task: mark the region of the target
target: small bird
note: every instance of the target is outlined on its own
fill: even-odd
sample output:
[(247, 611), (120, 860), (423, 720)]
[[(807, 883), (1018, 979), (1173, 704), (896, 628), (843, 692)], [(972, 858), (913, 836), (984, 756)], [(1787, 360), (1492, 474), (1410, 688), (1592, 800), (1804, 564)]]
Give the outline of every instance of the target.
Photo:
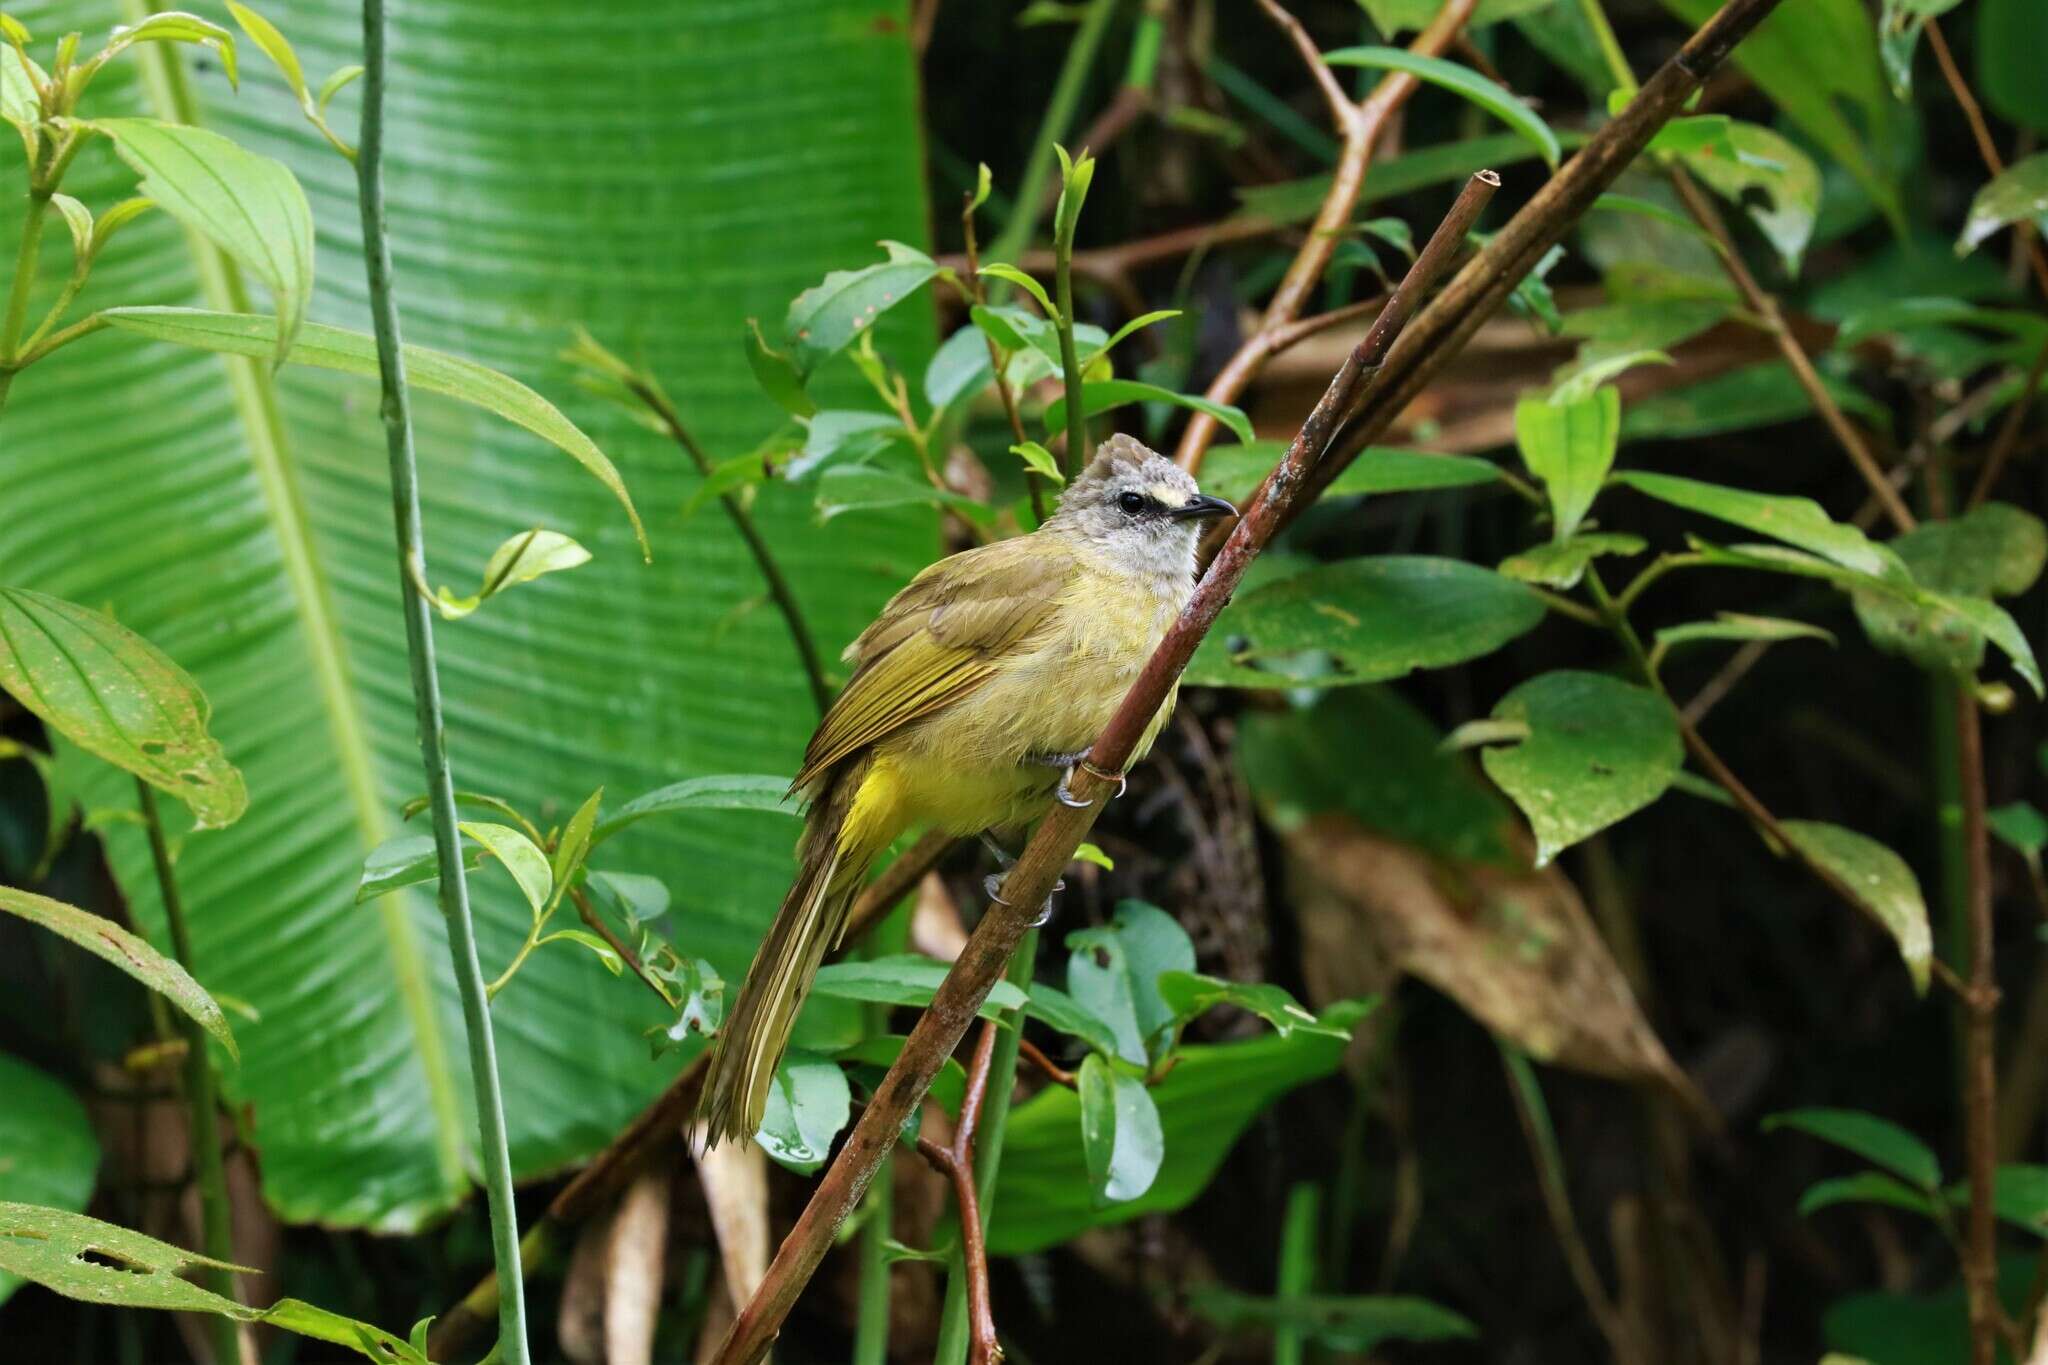
[[(811, 739), (792, 787), (809, 802), (797, 852), (799, 871), (721, 1029), (698, 1111), (709, 1142), (750, 1138), (762, 1123), (772, 1078), (825, 953), (838, 942), (873, 861), (908, 828), (926, 824), (960, 836), (1020, 830), (1068, 794), (1066, 781), (1192, 594), (1200, 523), (1236, 511), (1221, 499), (1202, 494), (1191, 476), (1129, 436), (1110, 437), (1036, 532), (961, 552), (932, 564), (896, 595), (842, 656), (855, 671)], [(1136, 748), (1142, 758), (1173, 709), (1170, 694)]]

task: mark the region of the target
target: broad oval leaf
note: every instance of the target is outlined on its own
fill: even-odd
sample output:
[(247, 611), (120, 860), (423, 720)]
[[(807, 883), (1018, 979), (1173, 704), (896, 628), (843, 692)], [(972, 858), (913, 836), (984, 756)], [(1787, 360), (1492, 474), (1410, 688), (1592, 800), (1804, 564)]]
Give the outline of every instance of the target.
[(1608, 384), (1577, 400), (1556, 402), (1545, 399), (1524, 399), (1516, 405), (1514, 418), (1517, 443), (1527, 466), (1544, 484), (1553, 512), (1553, 541), (1566, 542), (1578, 528), (1603, 485), (1618, 448), (1621, 404), (1619, 390)]
[(819, 363), (845, 347), (881, 314), (903, 301), (938, 273), (938, 264), (923, 252), (897, 241), (883, 241), (886, 261), (862, 268), (829, 272), (820, 283), (792, 300), (784, 323), (784, 339), (799, 379), (807, 381)]
[[(438, 881), (439, 872), (434, 835), (398, 835), (377, 846), (364, 859), (354, 897), (355, 903), (360, 904), (403, 888)], [(472, 870), (481, 865), (481, 850), (473, 841), (463, 844), (464, 867)]]
[(1400, 71), (1457, 94), (1488, 111), (1534, 145), (1553, 171), (1558, 166), (1562, 150), (1558, 139), (1545, 122), (1510, 91), (1466, 66), (1399, 48), (1374, 46), (1338, 49), (1324, 54), (1325, 63)]
[[(1478, 457), (1386, 447), (1368, 447), (1325, 489), (1322, 499), (1373, 494), (1437, 490), (1499, 483), (1500, 469), (1490, 461)], [(1200, 480), (1205, 491), (1242, 505), (1286, 453), (1287, 442), (1256, 441), (1249, 443), (1211, 447), (1203, 463)]]
[(1812, 552), (1846, 568), (1880, 579), (1906, 581), (1911, 576), (1892, 548), (1874, 543), (1854, 526), (1836, 522), (1812, 499), (1759, 493), (1676, 476), (1642, 472), (1622, 472), (1614, 480), (1661, 501), (1749, 529)]
[[(407, 378), (412, 386), (481, 407), (551, 443), (577, 461), (610, 490), (627, 513), (643, 553), (648, 552), (645, 532), (624, 482), (608, 457), (552, 403), (517, 380), (463, 357), (408, 343), (402, 347)], [(262, 358), (271, 354), (277, 335), (277, 320), (256, 315), (170, 307), (127, 307), (105, 309), (98, 315), (119, 330), (203, 350)], [(283, 358), (288, 362), (372, 378), (379, 374), (374, 338), (366, 334), (310, 322), (299, 328)]]
[(1780, 830), (1802, 853), (1838, 877), (1868, 914), (1893, 937), (1917, 991), (1924, 994), (1928, 985), (1932, 952), (1927, 906), (1918, 883), (1909, 866), (1893, 850), (1857, 832), (1826, 822), (1794, 820), (1780, 822)]
[(1999, 230), (2015, 222), (2029, 222), (2048, 235), (2048, 152), (2038, 152), (2015, 163), (1979, 190), (1972, 202), (1966, 222), (1957, 242), (1957, 254), (1966, 254)]
[(529, 582), (546, 574), (575, 568), (590, 561), (590, 552), (573, 539), (558, 532), (535, 528), (509, 538), (494, 552), (485, 567), (478, 593), (459, 599), (444, 586), (430, 599), (443, 618), (456, 621), (470, 615), (487, 599), (508, 588)]
[(66, 939), (117, 968), (185, 1013), (222, 1044), (231, 1057), (239, 1057), (236, 1041), (218, 1005), (178, 962), (158, 952), (147, 942), (101, 916), (24, 890), (0, 886), (0, 910), (21, 917)]
[(1120, 901), (1108, 925), (1076, 930), (1065, 939), (1069, 952), (1067, 990), (1077, 1004), (1109, 1025), (1117, 1040), (1117, 1055), (1135, 1067), (1147, 1068), (1161, 1061), (1171, 1045), (1177, 1014), (1160, 993), (1159, 981), (1164, 972), (1193, 972), (1196, 960), (1192, 943), (1176, 919), (1162, 910), (1137, 900)]
[(991, 382), (994, 372), (989, 353), (988, 338), (979, 328), (971, 325), (957, 329), (935, 351), (925, 371), (922, 388), (927, 401), (934, 409), (948, 406), (962, 398), (977, 394)]
[(0, 587), (0, 687), (73, 744), (157, 787), (190, 807), (200, 829), (225, 827), (240, 818), (249, 802), (243, 778), (209, 731), (210, 704), (194, 680), (155, 646), (106, 616), (52, 596), (24, 589)]
[(2029, 861), (2038, 861), (2044, 847), (2048, 847), (2048, 817), (2029, 802), (2019, 801), (1991, 810), (1986, 818), (1991, 832), (2009, 847)]
[[(1386, 681), (1419, 669), (1441, 667), (1484, 655), (1537, 626), (1546, 610), (1533, 590), (1490, 570), (1447, 558), (1384, 556), (1319, 566), (1248, 592), (1223, 610), (1183, 677), (1194, 685), (1268, 687), (1331, 686)], [(1329, 667), (1302, 668), (1299, 658), (1307, 650), (1329, 654)]]
[(1142, 1196), (1154, 1184), (1164, 1160), (1165, 1145), (1159, 1112), (1142, 1080), (1114, 1069), (1100, 1053), (1092, 1053), (1083, 1061), (1077, 1082), (1083, 1152), (1088, 1168), (1090, 1189), (1098, 1200), (1110, 1203), (1128, 1202)]
[(1680, 767), (1684, 750), (1669, 704), (1647, 690), (1603, 674), (1558, 670), (1525, 682), (1506, 695), (1491, 712), (1496, 719), (1519, 721), (1529, 725), (1529, 738), (1509, 747), (1488, 748), (1481, 753), (1485, 771), (1526, 814), (1537, 838), (1536, 866), (1546, 865), (1563, 849), (1651, 804), (1669, 787)]
[(770, 347), (762, 333), (758, 320), (749, 318), (746, 325), (744, 342), (749, 365), (763, 391), (784, 410), (796, 417), (809, 417), (817, 412), (817, 405), (804, 388), (802, 376), (787, 355)]
[[(927, 1006), (949, 972), (948, 964), (914, 953), (829, 964), (819, 970), (812, 989), (812, 995), (894, 1005)], [(1027, 998), (1021, 987), (1001, 979), (992, 986), (981, 1012), (989, 1018), (1026, 1006)]]
[[(52, 1077), (11, 1056), (0, 1053), (0, 1195), (13, 1202), (55, 1207), (70, 1212), (80, 1212), (92, 1197), (100, 1159), (100, 1147), (85, 1107), (71, 1090)], [(4, 1304), (21, 1280), (0, 1270), (0, 1304)], [(12, 60), (3, 51), (0, 60)]]
[(1980, 0), (1975, 7), (1976, 31), (1977, 87), (1986, 102), (2002, 116), (2041, 135), (2048, 135), (2048, 85), (2041, 81), (2037, 54), (2048, 49), (2048, 10), (2032, 0)]
[(1118, 1040), (1110, 1025), (1092, 1011), (1082, 1006), (1066, 993), (1041, 982), (1034, 982), (1030, 987), (1026, 1014), (1047, 1026), (1084, 1042), (1090, 1047), (1107, 1055), (1118, 1054)]
[(1920, 1139), (1896, 1123), (1866, 1112), (1839, 1108), (1809, 1107), (1773, 1114), (1762, 1120), (1765, 1133), (1789, 1129), (1807, 1134), (1847, 1150), (1904, 1178), (1912, 1187), (1932, 1193), (1940, 1188), (1941, 1171), (1934, 1153)]
[(510, 826), (495, 823), (463, 821), (457, 827), (501, 862), (516, 883), (534, 914), (538, 916), (550, 899), (554, 889), (554, 877), (547, 857), (526, 834)]
[[(1128, 404), (1156, 402), (1171, 404), (1209, 415), (1244, 442), (1252, 441), (1253, 433), (1249, 420), (1241, 409), (1196, 395), (1179, 393), (1161, 386), (1133, 380), (1105, 379), (1086, 382), (1082, 387), (1083, 412), (1090, 417)], [(1048, 432), (1063, 430), (1065, 421), (1066, 399), (1064, 393), (1047, 406), (1043, 421)]]
[(142, 176), (141, 189), (164, 212), (218, 246), (256, 275), (272, 293), (276, 312), (267, 356), (277, 365), (288, 359), (304, 322), (314, 282), (313, 222), (310, 206), (296, 176), (280, 162), (252, 153), (217, 133), (153, 119), (121, 118), (99, 121), (92, 125), (112, 138), (121, 157)]
[(762, 1124), (754, 1139), (774, 1161), (801, 1174), (809, 1174), (825, 1164), (834, 1138), (847, 1122), (851, 1106), (851, 1092), (841, 1067), (829, 1059), (794, 1050), (787, 1055), (773, 1078)]

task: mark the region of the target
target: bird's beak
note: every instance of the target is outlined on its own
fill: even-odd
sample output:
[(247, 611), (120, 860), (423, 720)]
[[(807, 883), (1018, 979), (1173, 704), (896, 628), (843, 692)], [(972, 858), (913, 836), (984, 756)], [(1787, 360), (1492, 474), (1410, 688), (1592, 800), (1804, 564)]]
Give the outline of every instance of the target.
[(1237, 509), (1229, 502), (1223, 499), (1203, 494), (1199, 494), (1187, 504), (1167, 511), (1168, 518), (1179, 520), (1204, 520), (1237, 515)]

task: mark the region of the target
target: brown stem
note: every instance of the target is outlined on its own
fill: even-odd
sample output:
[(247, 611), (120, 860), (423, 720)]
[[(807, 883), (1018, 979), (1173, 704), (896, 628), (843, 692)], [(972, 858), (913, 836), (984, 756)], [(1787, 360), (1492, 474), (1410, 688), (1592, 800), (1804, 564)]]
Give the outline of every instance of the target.
[(580, 917), (619, 957), (641, 982), (660, 997), (664, 1004), (672, 1007), (677, 1003), (667, 991), (647, 970), (636, 954), (616, 934), (596, 911), (583, 887), (570, 887), (569, 894), (578, 911)]
[[(1259, 0), (1260, 6), (1296, 47), (1324, 98), (1343, 144), (1329, 189), (1304, 240), (1268, 304), (1257, 331), (1243, 343), (1206, 390), (1205, 397), (1216, 403), (1234, 403), (1276, 350), (1265, 336), (1297, 320), (1332, 259), (1363, 190), (1373, 152), (1390, 119), (1420, 86), (1416, 78), (1403, 72), (1386, 75), (1363, 102), (1354, 105), (1302, 26), (1274, 0)], [(1477, 0), (1446, 0), (1438, 14), (1410, 45), (1410, 52), (1438, 57), (1463, 30)], [(1219, 425), (1208, 413), (1197, 413), (1187, 424), (1175, 453), (1175, 461), (1191, 473), (1197, 473)]]
[(1775, 298), (1762, 288), (1745, 265), (1724, 222), (1714, 204), (1683, 169), (1673, 165), (1669, 176), (1689, 214), (1721, 247), (1717, 254), (1748, 308), (1761, 319), (1778, 346), (1799, 385), (1894, 524), (1902, 531), (1912, 530), (1917, 520), (1881, 467), (1860, 432), (1854, 427), (1827, 389), (1807, 353), (1787, 323)]
[[(613, 1200), (655, 1157), (668, 1150), (695, 1109), (708, 1061), (708, 1049), (680, 1072), (667, 1088), (578, 1173), (555, 1197), (521, 1241), (524, 1274), (533, 1275), (568, 1243), (567, 1232)], [(849, 945), (859, 939), (912, 890), (944, 857), (957, 841), (939, 830), (924, 835), (885, 869), (854, 902), (843, 942)], [(428, 1342), (431, 1360), (449, 1360), (496, 1321), (499, 1291), (495, 1273), (484, 1276), (458, 1304), (436, 1320)]]
[(1000, 1024), (991, 1019), (984, 1023), (968, 1073), (968, 1080), (951, 1145), (947, 1148), (920, 1136), (917, 1149), (953, 1183), (962, 1240), (962, 1258), (966, 1273), (969, 1332), (969, 1365), (997, 1365), (1003, 1357), (992, 1314), (986, 1247), (975, 1172), (975, 1140), (988, 1089)]
[(1777, 7), (1781, 0), (1730, 0), (1644, 83), (1629, 105), (1605, 125), (1474, 255), (1405, 332), (1387, 358), (1382, 375), (1352, 416), (1343, 442), (1310, 473), (1310, 498), (1339, 476), (1361, 450), (1380, 437), (1444, 366), (1450, 363), (1541, 258), (1636, 159), (1650, 139), (1675, 114), (1744, 37)]
[(1967, 990), (1962, 996), (1967, 1014), (1965, 1078), (1965, 1141), (1970, 1200), (1963, 1251), (1963, 1270), (1968, 1293), (1973, 1365), (1990, 1365), (1996, 1351), (2001, 1310), (1998, 1299), (1993, 1190), (1997, 1163), (1996, 1016), (1999, 992), (1996, 988), (1984, 763), (1979, 709), (1967, 684), (1954, 687), (1960, 796), (1962, 800), (1970, 958)]
[(1475, 176), (1365, 337), (1353, 350), (1296, 436), (1262, 496), (1250, 506), (1068, 785), (1081, 805), (1056, 804), (1038, 827), (980, 922), (775, 1257), (768, 1274), (715, 1357), (719, 1365), (752, 1365), (766, 1353), (793, 1305), (892, 1146), (903, 1123), (966, 1031), (1110, 794), (1121, 772), (1207, 631), (1248, 568), (1308, 484), (1307, 474), (1326, 448), (1341, 416), (1374, 377), (1395, 337), (1473, 219), (1497, 186), (1497, 176)]
[[(1956, 63), (1938, 23), (1931, 16), (1925, 24), (1925, 32), (1945, 79), (1968, 121), (1981, 158), (1993, 178), (2003, 174), (2006, 164), (1994, 141), (1982, 111)], [(2048, 295), (2048, 253), (2044, 253), (2040, 240), (2032, 235), (2032, 228), (2023, 222), (2015, 226), (2015, 231), (2029, 238), (2027, 256), (2036, 280), (2044, 295)]]
[(1019, 1039), (1019, 1053), (1052, 1081), (1069, 1089), (1077, 1088), (1078, 1080), (1076, 1074), (1052, 1061), (1041, 1049), (1027, 1039)]
[(1974, 509), (1986, 499), (2018, 444), (2018, 439), (2044, 378), (2048, 376), (2048, 337), (2044, 337), (2043, 343), (2036, 355), (2011, 406), (2008, 410), (1984, 465), (1966, 503), (1966, 509)]

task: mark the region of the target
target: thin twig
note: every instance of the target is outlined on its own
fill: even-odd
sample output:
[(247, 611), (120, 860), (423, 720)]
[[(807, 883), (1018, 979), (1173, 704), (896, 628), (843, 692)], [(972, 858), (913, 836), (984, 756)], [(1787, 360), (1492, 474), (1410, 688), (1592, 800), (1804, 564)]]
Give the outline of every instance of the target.
[(1826, 387), (1805, 350), (1785, 320), (1776, 299), (1761, 287), (1744, 263), (1718, 210), (1682, 168), (1673, 166), (1670, 178), (1688, 212), (1720, 247), (1716, 254), (1747, 305), (1773, 337), (1797, 382), (1896, 527), (1903, 532), (1913, 529), (1918, 521), (1885, 474), (1860, 432), (1854, 427)]
[(1020, 1055), (1030, 1062), (1051, 1081), (1070, 1089), (1077, 1089), (1078, 1079), (1075, 1073), (1054, 1063), (1038, 1046), (1023, 1038), (1019, 1044)]
[(1995, 1356), (2002, 1310), (1997, 1297), (1997, 1263), (1993, 1196), (1997, 1162), (1996, 1091), (1996, 1016), (1999, 994), (1996, 984), (1984, 765), (1980, 717), (1975, 695), (1968, 685), (1953, 686), (1966, 879), (1970, 961), (1967, 988), (1962, 996), (1967, 1016), (1965, 1075), (1965, 1145), (1970, 1198), (1963, 1253), (1963, 1270), (1968, 1296), (1973, 1365), (1989, 1365)]
[(668, 1006), (673, 1008), (677, 1003), (670, 993), (649, 972), (634, 951), (622, 941), (597, 912), (584, 889), (573, 885), (569, 890), (569, 895), (581, 918), (618, 956), (624, 965)]
[[(1415, 76), (1390, 72), (1363, 102), (1354, 104), (1301, 24), (1275, 0), (1259, 0), (1262, 11), (1280, 28), (1304, 60), (1329, 109), (1343, 145), (1327, 193), (1299, 249), (1269, 301), (1256, 332), (1245, 341), (1208, 386), (1204, 396), (1214, 403), (1234, 403), (1277, 350), (1265, 336), (1296, 321), (1325, 273), (1363, 192), (1373, 152), (1390, 120), (1420, 86)], [(1411, 53), (1439, 56), (1461, 32), (1476, 6), (1476, 0), (1448, 0), (1410, 45)], [(1196, 413), (1184, 429), (1173, 458), (1185, 469), (1196, 474), (1219, 425), (1208, 413)]]
[[(794, 592), (747, 507), (732, 493), (720, 494), (720, 503), (748, 548), (783, 619), (799, 657), (816, 708), (821, 716), (829, 709), (835, 693), (824, 673), (821, 657)], [(622, 381), (633, 396), (652, 412), (679, 447), (687, 454), (701, 475), (708, 477), (714, 465), (683, 422), (676, 408), (659, 386), (636, 374)]]
[[(232, 1215), (221, 1143), (217, 1088), (204, 1032), (196, 1022), (181, 1014), (177, 1022), (184, 1041), (184, 1096), (189, 1118), (189, 1135), (201, 1211), (202, 1252), (214, 1260), (231, 1264), (236, 1260), (232, 1236)], [(188, 924), (154, 789), (138, 776), (136, 786), (175, 960), (190, 972), (195, 964)], [(218, 1365), (233, 1365), (241, 1359), (242, 1328), (230, 1317), (209, 1314), (206, 1323)], [(206, 1267), (194, 1278), (214, 1292), (238, 1301), (242, 1299), (231, 1271)]]
[(1472, 180), (1375, 323), (1344, 363), (1295, 438), (1261, 499), (1251, 505), (1069, 783), (1079, 805), (1056, 804), (1038, 827), (926, 1010), (777, 1254), (768, 1274), (715, 1357), (719, 1365), (751, 1365), (763, 1356), (900, 1130), (967, 1029), (1111, 793), (1142, 736), (1243, 575), (1308, 484), (1307, 474), (1326, 449), (1341, 416), (1373, 378), (1414, 307), (1499, 182), (1489, 174)]
[[(556, 1195), (521, 1242), (524, 1268), (529, 1275), (547, 1266), (568, 1243), (568, 1231), (610, 1203), (655, 1157), (671, 1148), (682, 1126), (695, 1110), (708, 1060), (708, 1050), (694, 1060)], [(937, 830), (926, 834), (888, 866), (862, 893), (852, 907), (843, 940), (848, 946), (861, 938), (922, 881), (957, 843), (951, 836)], [(429, 1354), (433, 1360), (446, 1360), (470, 1343), (498, 1310), (499, 1288), (495, 1272), (485, 1275), (460, 1302), (436, 1319), (430, 1335)]]
[[(1925, 23), (1925, 33), (1946, 81), (1967, 119), (1980, 155), (1993, 179), (2005, 173), (2005, 162), (1992, 137), (1980, 106), (1959, 69), (1937, 21), (1930, 16)], [(2028, 236), (2027, 256), (2036, 281), (2044, 295), (2048, 297), (2048, 254), (2028, 223), (2023, 221), (2015, 226), (2015, 231)]]
[(1000, 1024), (988, 1019), (983, 1028), (971, 1064), (959, 1116), (950, 1146), (943, 1146), (923, 1136), (917, 1140), (918, 1151), (936, 1168), (948, 1177), (953, 1185), (961, 1231), (961, 1242), (967, 1286), (969, 1330), (969, 1365), (996, 1365), (1003, 1357), (992, 1315), (986, 1247), (975, 1174), (974, 1149)]
[(2044, 378), (2048, 376), (2048, 335), (2043, 341), (2005, 417), (1966, 504), (1966, 510), (1974, 509), (1986, 500), (2015, 449), (2027, 415), (2031, 411)]
[(439, 874), (439, 902), (449, 930), (449, 946), (469, 1042), (471, 1078), (480, 1129), (479, 1157), (486, 1190), (496, 1272), (511, 1287), (499, 1302), (499, 1349), (508, 1365), (529, 1365), (519, 1238), (503, 1104), (494, 1040), (468, 896), (445, 733), (430, 605), (412, 584), (427, 580), (417, 467), (386, 222), (382, 164), (385, 135), (383, 114), (387, 72), (387, 27), (384, 0), (364, 0), (364, 49), (361, 130), (357, 168), (368, 290), (379, 361), (382, 416), (389, 458), (402, 598), (420, 748), (431, 810)]
[[(1239, 214), (1217, 222), (1196, 224), (1117, 244), (1079, 250), (1073, 256), (1076, 274), (1105, 282), (1124, 282), (1133, 271), (1208, 249), (1257, 239), (1287, 230), (1292, 224), (1258, 215)], [(1035, 275), (1052, 271), (1055, 257), (1048, 248), (1023, 251), (1013, 263)], [(940, 263), (958, 270), (965, 265), (965, 254), (939, 257)]]

